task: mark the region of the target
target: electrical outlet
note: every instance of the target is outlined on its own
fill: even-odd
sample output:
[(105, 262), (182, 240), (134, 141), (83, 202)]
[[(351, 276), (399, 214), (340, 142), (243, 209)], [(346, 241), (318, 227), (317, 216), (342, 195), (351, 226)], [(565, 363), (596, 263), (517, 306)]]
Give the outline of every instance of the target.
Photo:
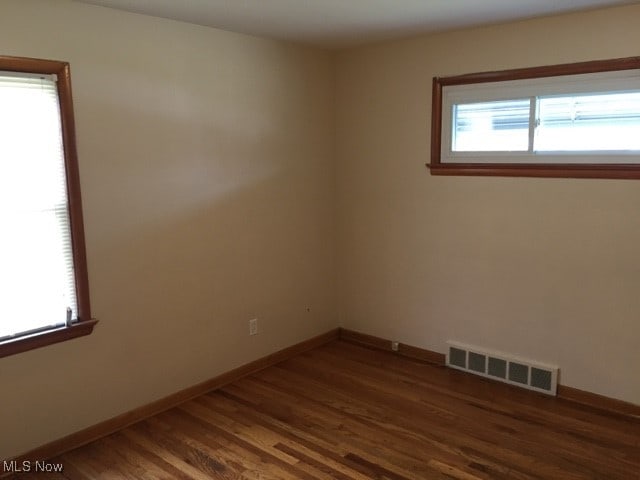
[(395, 341), (392, 341), (391, 344), (391, 350), (394, 351), (398, 351), (399, 349), (399, 342)]
[(258, 334), (258, 319), (257, 318), (249, 320), (249, 335), (254, 335)]

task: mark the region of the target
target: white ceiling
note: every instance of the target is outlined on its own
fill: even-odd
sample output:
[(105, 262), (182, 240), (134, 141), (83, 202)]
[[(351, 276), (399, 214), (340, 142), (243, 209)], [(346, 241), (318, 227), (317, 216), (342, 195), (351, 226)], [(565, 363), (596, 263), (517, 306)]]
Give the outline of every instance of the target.
[(263, 36), (299, 42), (327, 48), (339, 48), (440, 30), (464, 27), (608, 6), (639, 3), (639, 0), (77, 0), (85, 3), (97, 5), (254, 35)]

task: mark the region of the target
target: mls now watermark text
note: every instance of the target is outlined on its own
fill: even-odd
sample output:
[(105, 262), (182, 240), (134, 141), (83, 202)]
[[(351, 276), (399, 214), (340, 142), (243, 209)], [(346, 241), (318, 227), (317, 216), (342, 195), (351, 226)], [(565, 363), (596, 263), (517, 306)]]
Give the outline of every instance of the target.
[(54, 463), (43, 461), (20, 461), (13, 460), (11, 461), (3, 461), (3, 471), (7, 473), (34, 472), (34, 473), (51, 472), (63, 472), (63, 463)]

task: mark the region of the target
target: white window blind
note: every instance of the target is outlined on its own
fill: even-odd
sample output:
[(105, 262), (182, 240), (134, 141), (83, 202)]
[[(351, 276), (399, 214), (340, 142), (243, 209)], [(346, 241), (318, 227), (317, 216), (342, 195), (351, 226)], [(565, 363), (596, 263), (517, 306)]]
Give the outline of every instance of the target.
[(614, 152), (633, 151), (640, 151), (640, 92), (625, 92), (619, 93), (565, 96), (540, 97), (538, 105), (538, 121), (534, 146), (536, 151), (610, 151)]
[(529, 138), (530, 98), (525, 99), (461, 104), (454, 105), (454, 126), (452, 150), (458, 152), (489, 151), (528, 151)]
[(67, 321), (67, 310), (71, 308), (71, 320), (77, 319), (77, 307), (64, 158), (59, 100), (54, 76), (19, 74), (0, 72), (0, 192), (0, 341), (6, 339), (64, 325)]

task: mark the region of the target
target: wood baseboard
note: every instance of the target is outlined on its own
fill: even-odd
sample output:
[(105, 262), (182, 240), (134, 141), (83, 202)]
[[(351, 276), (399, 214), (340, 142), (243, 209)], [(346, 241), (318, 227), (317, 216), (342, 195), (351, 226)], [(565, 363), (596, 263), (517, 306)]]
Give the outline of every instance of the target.
[[(120, 415), (32, 450), (13, 459), (20, 463), (24, 461), (47, 460), (118, 431), (140, 421), (165, 411), (189, 400), (216, 389), (256, 372), (339, 338), (339, 329), (335, 329), (264, 357), (222, 374), (206, 381)], [(4, 476), (0, 471), (0, 478)]]
[(401, 343), (399, 343), (397, 351), (392, 350), (391, 341), (386, 339), (342, 328), (340, 330), (340, 339), (344, 341), (391, 352), (406, 357), (438, 365), (446, 365), (446, 355), (440, 353)]
[(557, 397), (569, 401), (600, 410), (617, 414), (634, 417), (640, 419), (640, 405), (635, 404), (574, 388), (563, 385), (558, 385), (557, 390)]

